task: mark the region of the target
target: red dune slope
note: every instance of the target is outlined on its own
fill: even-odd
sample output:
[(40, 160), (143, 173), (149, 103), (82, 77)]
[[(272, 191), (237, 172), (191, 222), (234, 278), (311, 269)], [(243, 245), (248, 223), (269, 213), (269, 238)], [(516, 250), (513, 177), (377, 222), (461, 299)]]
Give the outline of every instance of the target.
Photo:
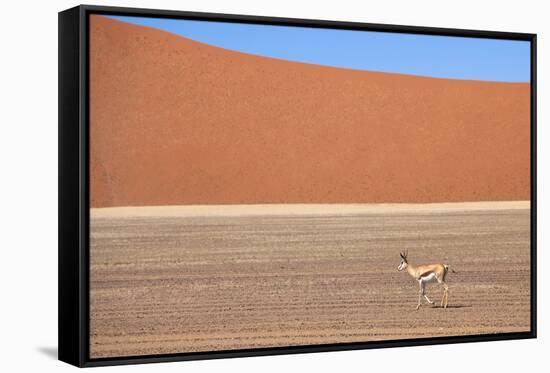
[(240, 53), (203, 44), (158, 30), (132, 25), (98, 16), (90, 16), (90, 107), (91, 207), (195, 204), (440, 202), (445, 201), (528, 200), (530, 187), (530, 103), (529, 84), (464, 81), (350, 70), (291, 62)]

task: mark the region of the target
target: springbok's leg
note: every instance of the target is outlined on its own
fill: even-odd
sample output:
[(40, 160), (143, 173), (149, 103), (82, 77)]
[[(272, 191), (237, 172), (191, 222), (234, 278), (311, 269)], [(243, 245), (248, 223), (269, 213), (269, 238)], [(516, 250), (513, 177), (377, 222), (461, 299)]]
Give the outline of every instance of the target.
[[(443, 308), (447, 308), (448, 300), (448, 296), (449, 292), (448, 289), (448, 285), (444, 282), (443, 281), (444, 293), (442, 301), (442, 306)], [(443, 301), (444, 299), (444, 303)]]
[(434, 302), (430, 300), (425, 292), (425, 290), (423, 295), (425, 299), (426, 299), (429, 304), (434, 304)]
[(419, 280), (419, 292), (418, 303), (416, 307), (416, 311), (417, 310), (419, 309), (421, 305), (421, 301), (422, 297), (424, 294), (424, 284), (422, 280)]
[(441, 277), (437, 276), (436, 277), (436, 278), (439, 284), (442, 284), (444, 288), (444, 290), (441, 301), (441, 308), (444, 308), (444, 306), (446, 303), (447, 288), (448, 288), (444, 281)]

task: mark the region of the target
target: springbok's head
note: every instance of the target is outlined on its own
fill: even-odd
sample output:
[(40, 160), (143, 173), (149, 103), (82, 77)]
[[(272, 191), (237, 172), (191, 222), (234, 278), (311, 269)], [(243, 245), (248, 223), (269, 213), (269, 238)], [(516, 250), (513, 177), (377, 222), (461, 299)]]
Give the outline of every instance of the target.
[(406, 252), (400, 252), (401, 261), (398, 267), (398, 271), (401, 271), (407, 268), (408, 264), (407, 259), (408, 251), (404, 251)]

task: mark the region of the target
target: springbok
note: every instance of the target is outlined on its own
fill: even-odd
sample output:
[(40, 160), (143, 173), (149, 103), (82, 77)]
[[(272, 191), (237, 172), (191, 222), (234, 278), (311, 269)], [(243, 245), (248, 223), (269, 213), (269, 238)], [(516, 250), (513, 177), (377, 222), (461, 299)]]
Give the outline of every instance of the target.
[[(441, 308), (447, 308), (449, 289), (448, 291), (448, 286), (445, 282), (445, 278), (449, 270), (449, 265), (445, 264), (436, 264), (416, 266), (409, 264), (407, 259), (408, 251), (400, 252), (401, 261), (398, 270), (401, 271), (406, 270), (414, 279), (418, 281), (420, 287), (419, 292), (418, 303), (416, 307), (416, 310), (420, 309), (422, 297), (423, 297), (427, 300), (429, 304), (435, 303), (429, 299), (425, 292), (425, 284), (438, 281), (437, 282), (443, 285), (444, 292), (442, 297), (441, 304)], [(451, 269), (452, 273), (456, 271)]]

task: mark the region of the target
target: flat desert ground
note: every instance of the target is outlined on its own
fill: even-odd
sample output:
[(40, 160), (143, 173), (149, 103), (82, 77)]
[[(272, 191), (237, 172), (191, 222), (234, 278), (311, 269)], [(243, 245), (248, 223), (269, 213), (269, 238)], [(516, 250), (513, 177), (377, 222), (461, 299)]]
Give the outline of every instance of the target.
[[(286, 205), (101, 208), (91, 210), (90, 284), (91, 328), (90, 352), (93, 358), (103, 357), (318, 344), (528, 331), (530, 327), (530, 202), (465, 203), (411, 205)], [(450, 287), (449, 309), (426, 305), (415, 312), (419, 285), (406, 273), (397, 271), (400, 251), (406, 249), (412, 264), (447, 263), (458, 273), (448, 273), (447, 280)], [(432, 283), (427, 292), (434, 302), (440, 300), (443, 289)]]

